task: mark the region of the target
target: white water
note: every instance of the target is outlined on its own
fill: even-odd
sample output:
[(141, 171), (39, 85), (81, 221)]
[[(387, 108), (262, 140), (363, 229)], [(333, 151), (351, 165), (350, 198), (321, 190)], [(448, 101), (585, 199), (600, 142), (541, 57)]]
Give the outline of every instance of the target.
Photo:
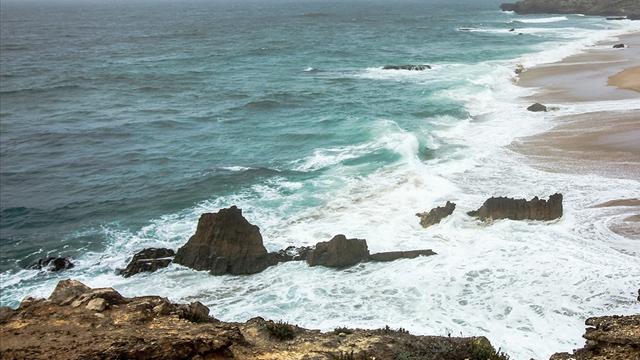
[[(485, 335), (515, 359), (546, 358), (555, 351), (567, 351), (582, 344), (584, 318), (595, 315), (639, 312), (640, 308), (632, 293), (638, 288), (640, 245), (612, 233), (606, 224), (620, 213), (603, 216), (603, 210), (589, 207), (607, 200), (640, 196), (640, 181), (608, 179), (597, 176), (540, 172), (525, 165), (522, 157), (503, 148), (515, 138), (543, 131), (553, 125), (553, 117), (593, 109), (639, 109), (638, 101), (585, 103), (578, 108), (563, 105), (556, 114), (535, 114), (524, 111), (525, 104), (520, 98), (530, 92), (511, 83), (515, 63), (527, 66), (556, 61), (621, 31), (585, 32), (573, 43), (506, 62), (492, 62), (472, 65), (443, 64), (452, 79), (475, 79), (467, 86), (442, 92), (439, 96), (463, 100), (471, 116), (466, 122), (435, 119), (440, 128), (425, 134), (404, 132), (392, 120), (380, 119), (376, 124), (377, 142), (349, 147), (322, 149), (291, 167), (302, 172), (331, 166), (333, 170), (312, 185), (327, 192), (317, 192), (319, 207), (292, 213), (290, 209), (304, 184), (275, 179), (232, 197), (213, 199), (181, 213), (160, 217), (136, 234), (105, 228), (113, 243), (102, 253), (89, 253), (69, 275), (93, 286), (113, 286), (127, 295), (158, 294), (179, 301), (201, 300), (211, 307), (212, 315), (225, 320), (244, 320), (258, 315), (325, 330), (340, 326), (362, 327), (399, 326), (418, 334)], [(251, 222), (259, 225), (270, 251), (290, 245), (313, 244), (339, 233), (367, 239), (371, 251), (432, 248), (438, 256), (380, 264), (365, 264), (341, 271), (308, 267), (303, 263), (284, 263), (257, 275), (244, 277), (225, 276), (215, 277), (174, 265), (162, 271), (123, 279), (108, 270), (123, 266), (133, 253), (146, 246), (180, 247), (193, 232), (199, 213), (238, 204)], [(546, 196), (558, 191), (565, 195), (565, 216), (552, 223), (501, 221), (486, 225), (467, 217), (464, 212), (478, 207), (488, 197), (495, 195), (525, 197)], [(342, 161), (382, 148), (398, 153), (402, 161), (364, 178), (351, 176), (349, 168), (338, 166)], [(447, 199), (459, 204), (455, 214), (427, 231), (419, 226), (415, 213), (444, 203)], [(369, 69), (358, 75), (376, 81), (431, 81), (435, 73), (387, 72)], [(431, 144), (457, 144), (446, 156), (423, 163), (418, 157), (418, 137), (428, 137)], [(47, 296), (57, 281), (54, 277), (48, 283), (19, 289), (26, 295)], [(7, 286), (39, 273), (24, 271), (1, 280)]]

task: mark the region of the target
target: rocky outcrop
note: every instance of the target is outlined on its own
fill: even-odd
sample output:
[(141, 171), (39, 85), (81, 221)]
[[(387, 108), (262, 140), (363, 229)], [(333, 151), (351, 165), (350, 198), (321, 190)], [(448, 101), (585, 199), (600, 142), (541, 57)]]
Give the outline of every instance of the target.
[(400, 70), (419, 71), (423, 71), (428, 69), (432, 69), (430, 65), (420, 65), (408, 64), (406, 65), (387, 65), (382, 68), (385, 70)]
[(384, 262), (393, 261), (400, 259), (411, 259), (416, 258), (420, 256), (427, 256), (436, 255), (436, 253), (431, 250), (412, 250), (408, 251), (399, 251), (385, 252), (372, 254), (368, 257), (370, 261)]
[(271, 253), (270, 254), (277, 262), (300, 261), (305, 261), (308, 255), (313, 249), (313, 247), (307, 246), (298, 247), (290, 246), (277, 252)]
[(563, 213), (562, 199), (562, 195), (558, 193), (550, 196), (548, 200), (542, 200), (536, 197), (528, 201), (525, 199), (516, 199), (504, 197), (493, 197), (485, 201), (483, 205), (477, 210), (468, 212), (468, 215), (480, 218), (482, 220), (510, 219), (515, 220), (539, 220), (544, 221), (553, 220), (561, 217)]
[(548, 108), (546, 106), (539, 103), (535, 103), (533, 104), (527, 108), (528, 111), (535, 112), (547, 112), (548, 110)]
[[(177, 304), (157, 296), (130, 297), (114, 296), (120, 300), (116, 303), (103, 298), (105, 306), (73, 306), (74, 299), (63, 305), (45, 299), (25, 301), (18, 309), (0, 308), (0, 358), (5, 359), (55, 360), (87, 359), (173, 360), (182, 359), (285, 359), (296, 360), (367, 359), (506, 360), (507, 356), (496, 351), (485, 337), (414, 336), (403, 330), (384, 329), (370, 330), (340, 328), (332, 332), (323, 333), (279, 322), (268, 321), (258, 317), (243, 323), (226, 323), (209, 316), (209, 309), (201, 303)], [(85, 295), (98, 291), (74, 281), (67, 281), (55, 289), (83, 289)], [(62, 294), (52, 294), (51, 299)]]
[(323, 266), (336, 268), (340, 268), (352, 266), (360, 262), (365, 261), (369, 258), (369, 252), (366, 240), (360, 239), (348, 239), (343, 235), (335, 235), (330, 241), (318, 243), (313, 251), (309, 252), (306, 260), (309, 266)]
[(75, 266), (68, 257), (48, 257), (40, 259), (35, 263), (29, 266), (29, 269), (39, 270), (46, 269), (46, 270), (56, 272), (72, 268)]
[(436, 224), (440, 222), (444, 218), (452, 214), (457, 204), (447, 201), (444, 207), (437, 207), (433, 209), (428, 212), (415, 214), (420, 218), (420, 225), (425, 228)]
[(640, 1), (634, 0), (522, 0), (515, 3), (505, 3), (499, 7), (504, 11), (513, 11), (519, 14), (577, 14), (606, 16), (624, 16), (631, 17), (640, 14)]
[(586, 340), (586, 345), (582, 348), (574, 350), (572, 354), (566, 353), (557, 353), (551, 356), (550, 360), (582, 360), (631, 359), (640, 359), (640, 315), (632, 315), (628, 316), (611, 316), (595, 317), (587, 319), (585, 323), (588, 326), (583, 336)]
[(129, 277), (142, 272), (153, 272), (166, 267), (172, 262), (175, 253), (172, 249), (158, 248), (148, 248), (142, 250), (135, 254), (125, 269), (124, 269), (119, 273), (125, 277)]
[(178, 249), (174, 262), (197, 270), (208, 270), (212, 275), (232, 274), (236, 275), (257, 273), (276, 263), (274, 257), (269, 254), (264, 246), (258, 226), (250, 224), (242, 215), (241, 209), (234, 206), (226, 209), (222, 209), (215, 213), (206, 213), (200, 216), (196, 232), (185, 245)]

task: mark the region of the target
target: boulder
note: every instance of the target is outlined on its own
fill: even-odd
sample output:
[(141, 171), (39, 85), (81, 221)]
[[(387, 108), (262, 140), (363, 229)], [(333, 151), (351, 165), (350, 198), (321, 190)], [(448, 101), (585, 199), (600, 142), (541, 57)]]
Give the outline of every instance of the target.
[(113, 305), (117, 305), (126, 303), (126, 299), (118, 292), (112, 288), (94, 288), (89, 291), (82, 294), (76, 297), (71, 303), (71, 307), (78, 307), (83, 305), (87, 306), (92, 302), (94, 307), (98, 304), (103, 302), (93, 302), (93, 300), (98, 299), (104, 300), (105, 307)]
[(125, 269), (119, 273), (125, 277), (129, 277), (141, 272), (153, 272), (159, 269), (167, 267), (172, 261), (175, 253), (172, 249), (158, 248), (146, 248), (135, 254)]
[(535, 103), (527, 108), (528, 111), (535, 112), (544, 112), (548, 111), (547, 107), (546, 106), (539, 103)]
[(430, 65), (418, 65), (408, 64), (406, 65), (387, 65), (383, 67), (383, 70), (400, 70), (419, 71), (423, 71), (428, 69), (432, 69)]
[(215, 213), (205, 213), (200, 217), (195, 234), (191, 237), (185, 245), (178, 249), (173, 262), (198, 270), (208, 270), (212, 275), (232, 274), (236, 275), (257, 273), (276, 263), (274, 257), (269, 254), (264, 246), (258, 226), (250, 224), (242, 215), (241, 209), (234, 206), (226, 209), (222, 209)]
[(398, 251), (377, 253), (370, 255), (369, 259), (370, 261), (385, 262), (392, 261), (400, 259), (412, 259), (421, 256), (427, 256), (436, 255), (436, 253), (431, 250), (412, 250), (410, 251)]
[(617, 49), (620, 48), (625, 48), (625, 44), (621, 43), (619, 44), (612, 45), (614, 46), (612, 47)]
[(29, 269), (40, 270), (44, 269), (55, 272), (61, 271), (67, 269), (73, 268), (74, 264), (70, 260), (70, 258), (66, 257), (48, 257), (46, 258), (41, 258), (35, 263), (29, 266)]
[(420, 225), (425, 228), (431, 226), (440, 222), (444, 218), (452, 214), (456, 206), (454, 202), (447, 201), (444, 207), (438, 207), (434, 208), (428, 212), (415, 214), (420, 218)]
[(561, 217), (563, 213), (562, 199), (562, 195), (558, 193), (550, 196), (548, 200), (540, 200), (537, 196), (528, 201), (525, 199), (516, 199), (504, 197), (493, 197), (485, 201), (483, 205), (477, 210), (468, 212), (468, 215), (480, 218), (482, 220), (508, 219), (517, 220), (540, 220), (544, 221), (553, 220)]
[(101, 298), (96, 298), (91, 300), (90, 300), (85, 307), (88, 310), (94, 311), (101, 312), (106, 309), (107, 305), (107, 303), (105, 299)]
[(76, 280), (66, 279), (68, 280), (63, 280), (58, 283), (48, 299), (50, 301), (61, 306), (69, 304), (76, 298), (92, 290), (91, 288)]
[(210, 311), (208, 307), (198, 301), (188, 304), (182, 304), (177, 306), (177, 312), (179, 317), (190, 321), (198, 323), (203, 322), (209, 322), (215, 320), (208, 315)]
[(340, 268), (352, 266), (369, 258), (369, 251), (365, 240), (361, 239), (348, 239), (343, 235), (337, 235), (327, 242), (321, 242), (316, 245), (315, 249), (309, 252), (306, 260), (309, 266), (323, 266), (336, 268)]

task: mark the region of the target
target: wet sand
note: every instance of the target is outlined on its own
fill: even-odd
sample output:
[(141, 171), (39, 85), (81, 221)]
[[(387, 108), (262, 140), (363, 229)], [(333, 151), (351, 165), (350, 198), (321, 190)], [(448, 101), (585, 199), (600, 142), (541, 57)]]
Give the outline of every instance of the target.
[[(628, 109), (617, 111), (597, 111), (567, 116), (559, 116), (554, 119), (557, 125), (549, 131), (533, 136), (518, 139), (511, 144), (510, 148), (529, 157), (532, 166), (548, 171), (588, 174), (595, 174), (606, 177), (640, 180), (640, 32), (623, 36), (619, 40), (599, 44), (583, 53), (569, 57), (557, 63), (539, 66), (525, 71), (519, 76), (518, 85), (537, 89), (536, 94), (527, 99), (534, 102), (579, 108), (581, 103), (618, 100), (631, 101)], [(640, 239), (640, 202), (636, 199), (617, 199), (598, 206), (608, 211), (619, 209), (620, 214), (628, 214), (610, 225), (612, 231), (629, 238)], [(621, 49), (613, 49), (614, 43), (626, 43), (628, 47)], [(628, 216), (630, 209), (639, 215)]]

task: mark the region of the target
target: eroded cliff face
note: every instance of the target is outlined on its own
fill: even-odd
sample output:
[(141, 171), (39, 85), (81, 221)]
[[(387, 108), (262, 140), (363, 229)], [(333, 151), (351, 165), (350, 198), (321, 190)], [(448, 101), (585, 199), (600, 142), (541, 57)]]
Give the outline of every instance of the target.
[(485, 337), (456, 338), (446, 337), (414, 336), (403, 330), (382, 329), (368, 330), (342, 328), (325, 333), (257, 318), (241, 323), (222, 322), (209, 315), (209, 309), (201, 303), (176, 304), (157, 296), (126, 298), (110, 288), (92, 289), (77, 281), (66, 280), (59, 283), (49, 299), (25, 299), (18, 309), (0, 308), (0, 359), (146, 359), (285, 359), (289, 360), (358, 359), (506, 360), (506, 356), (497, 353)]
[(514, 3), (506, 3), (501, 5), (501, 9), (505, 11), (514, 11), (519, 14), (535, 14), (539, 13), (560, 14), (578, 14), (608, 16), (626, 16), (635, 18), (640, 15), (640, 1), (636, 0), (522, 0)]

